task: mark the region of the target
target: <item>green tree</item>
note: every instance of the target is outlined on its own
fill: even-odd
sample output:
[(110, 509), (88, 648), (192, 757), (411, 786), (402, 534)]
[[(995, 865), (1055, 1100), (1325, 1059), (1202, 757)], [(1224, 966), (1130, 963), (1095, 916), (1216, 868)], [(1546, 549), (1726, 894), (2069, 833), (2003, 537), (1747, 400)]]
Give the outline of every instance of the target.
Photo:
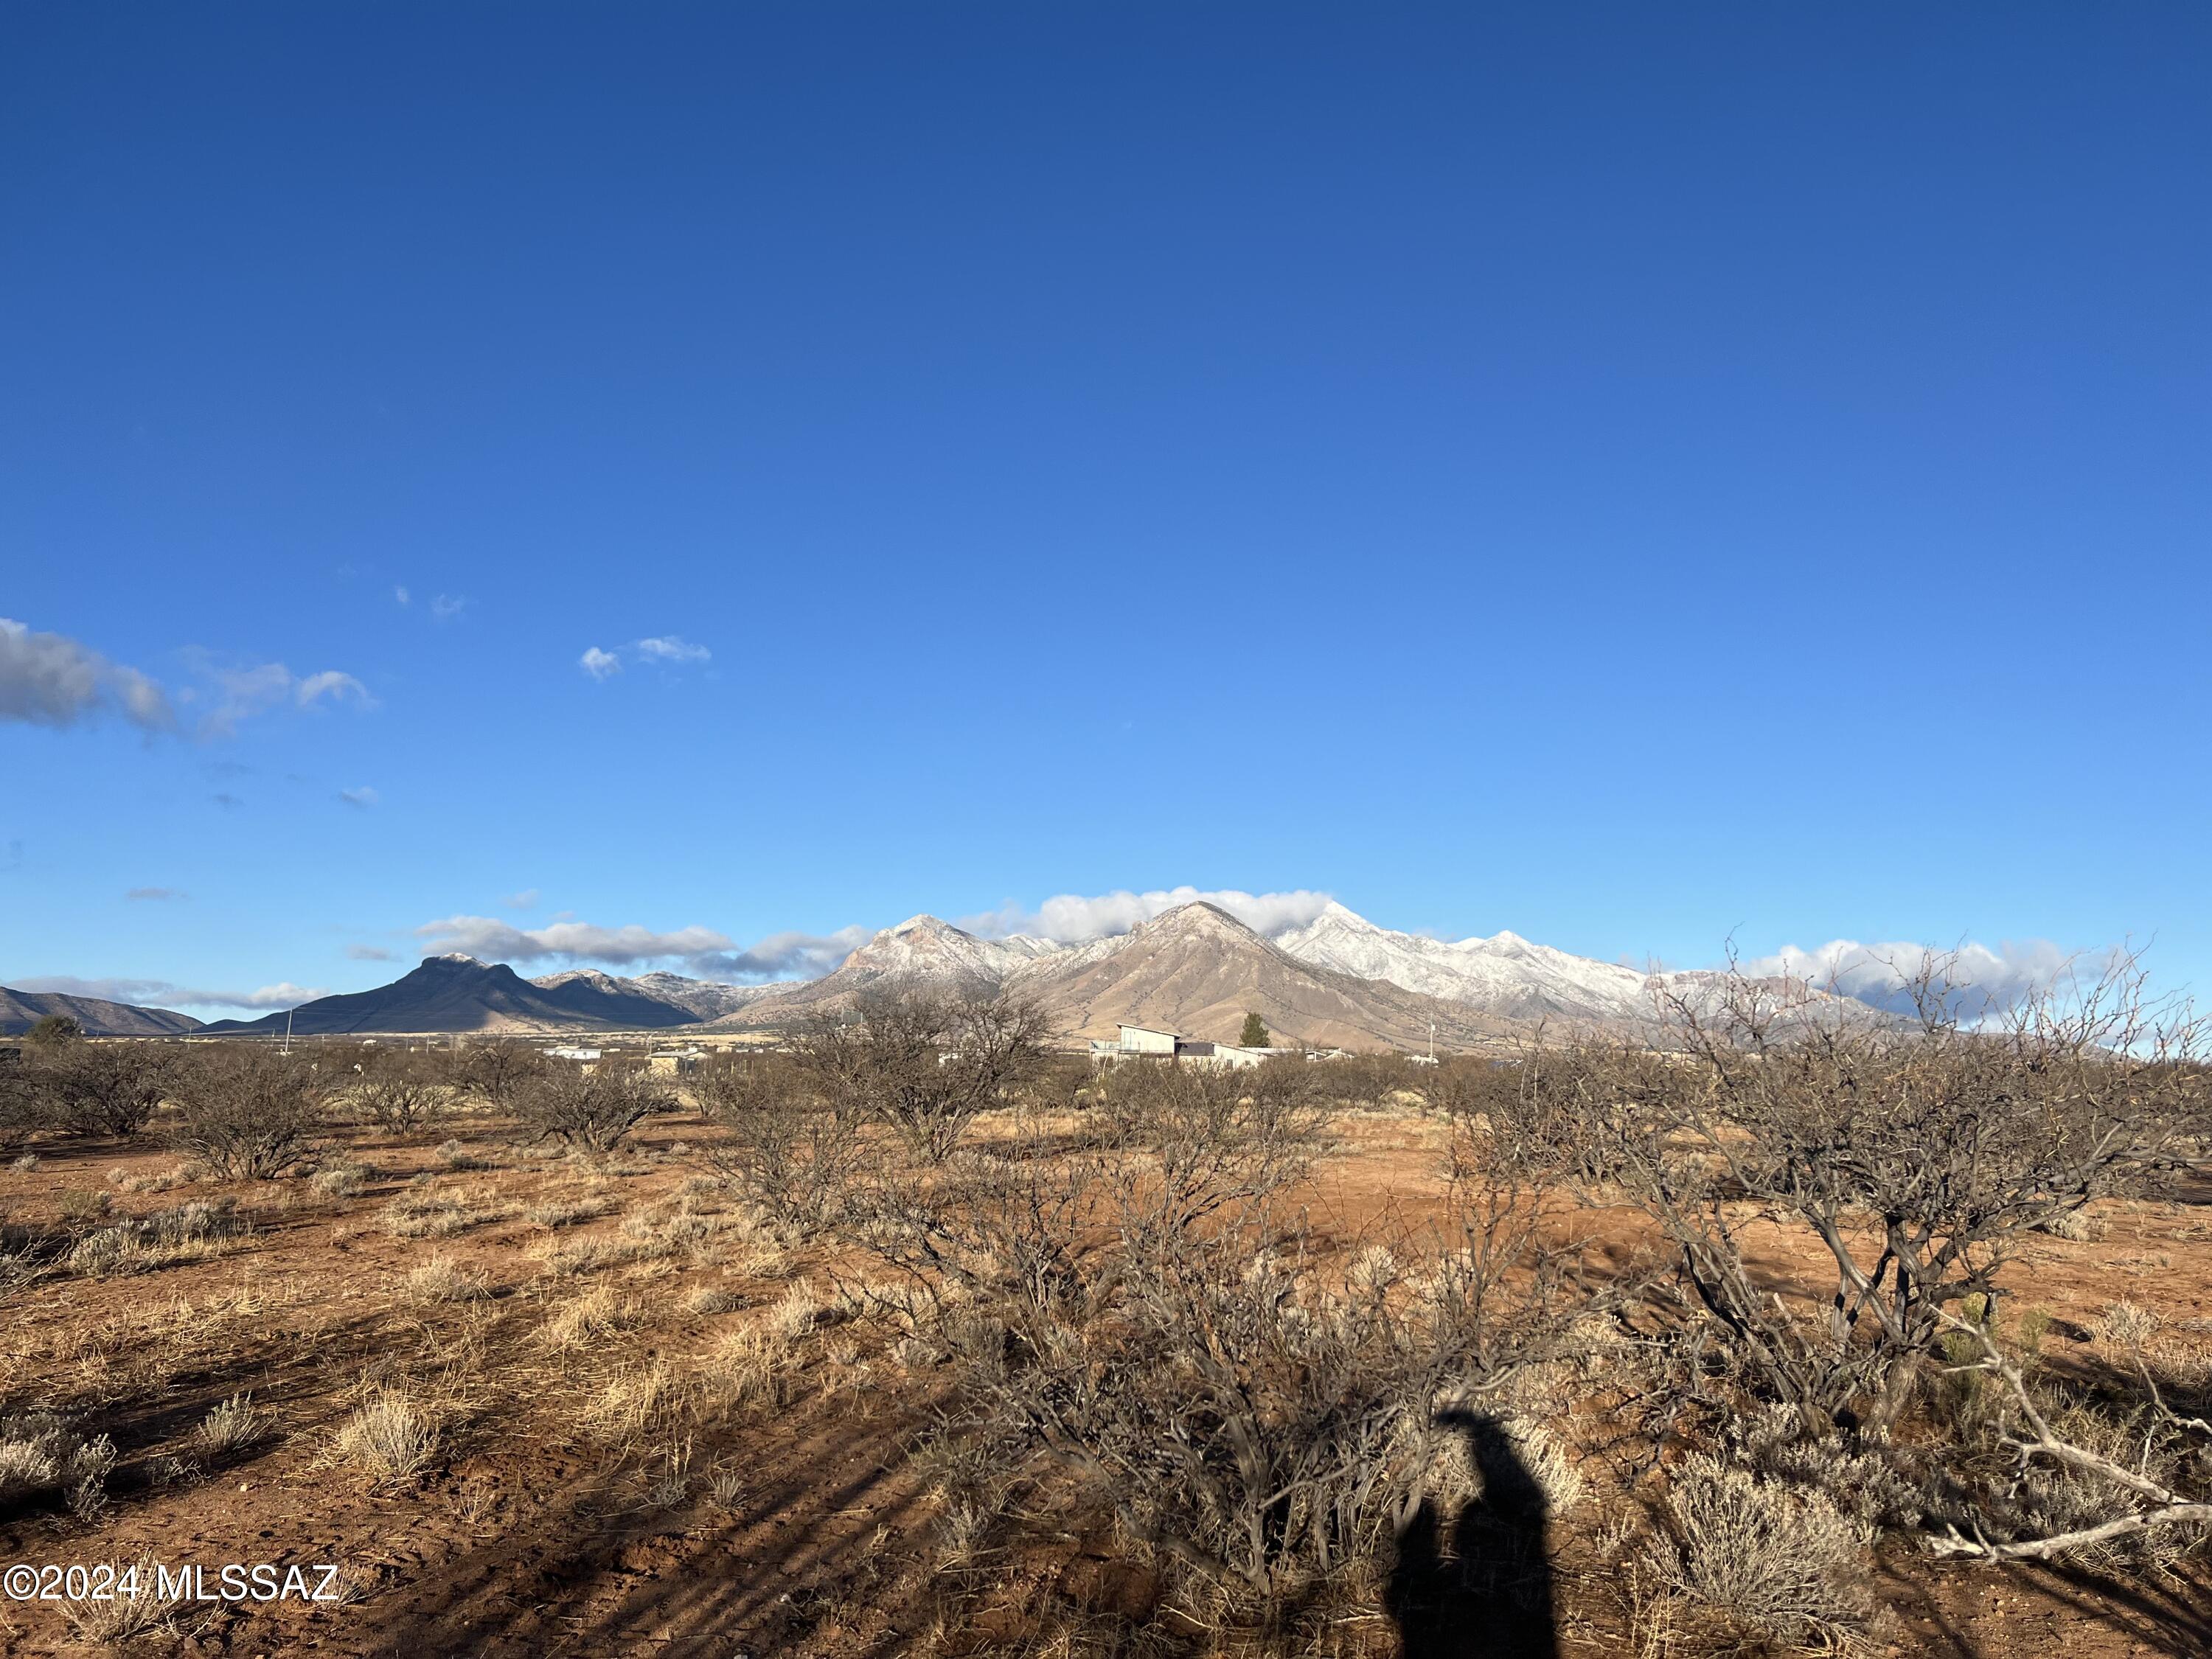
[(82, 1036), (79, 1023), (70, 1016), (55, 1014), (44, 1017), (31, 1028), (28, 1036), (31, 1042), (42, 1048), (58, 1047)]
[(1271, 1045), (1270, 1032), (1261, 1016), (1257, 1012), (1247, 1012), (1238, 1041), (1238, 1046), (1249, 1048), (1264, 1048)]

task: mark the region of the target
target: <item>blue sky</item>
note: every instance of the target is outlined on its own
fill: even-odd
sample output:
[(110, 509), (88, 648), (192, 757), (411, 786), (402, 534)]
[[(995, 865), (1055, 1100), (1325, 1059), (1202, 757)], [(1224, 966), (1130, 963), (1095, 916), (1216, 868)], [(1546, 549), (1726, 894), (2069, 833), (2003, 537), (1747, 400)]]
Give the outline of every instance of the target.
[(1328, 892), (1382, 924), (1458, 936), (1505, 928), (1589, 956), (1692, 963), (1831, 941), (2142, 943), (2166, 983), (2211, 981), (2208, 437), (2212, 435), (2212, 15), (2196, 6), (1152, 6), (1149, 5), (9, 6), (0, 25), (0, 983), (71, 976), (169, 996), (379, 983), (462, 916), (583, 944), (617, 963), (799, 961), (766, 939), (1172, 886)]

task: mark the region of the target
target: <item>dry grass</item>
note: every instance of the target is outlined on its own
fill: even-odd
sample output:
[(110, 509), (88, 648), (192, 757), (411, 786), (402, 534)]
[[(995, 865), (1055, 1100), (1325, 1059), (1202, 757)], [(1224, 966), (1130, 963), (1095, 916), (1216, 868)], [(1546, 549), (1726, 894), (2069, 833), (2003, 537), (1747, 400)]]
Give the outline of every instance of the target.
[(233, 1395), (210, 1411), (195, 1431), (195, 1441), (203, 1450), (218, 1455), (239, 1450), (262, 1439), (271, 1429), (273, 1419), (266, 1413), (255, 1410), (249, 1393)]
[(467, 1273), (447, 1256), (436, 1255), (410, 1270), (403, 1282), (403, 1292), (409, 1300), (419, 1304), (463, 1303), (484, 1299), (492, 1294), (483, 1276)]
[(437, 1415), (404, 1388), (386, 1384), (375, 1389), (349, 1416), (334, 1437), (331, 1450), (337, 1459), (354, 1468), (374, 1486), (404, 1483), (422, 1474), (434, 1462), (440, 1438)]
[(562, 1306), (541, 1328), (542, 1340), (556, 1350), (569, 1351), (599, 1346), (639, 1323), (641, 1314), (635, 1300), (622, 1297), (611, 1286), (601, 1285)]

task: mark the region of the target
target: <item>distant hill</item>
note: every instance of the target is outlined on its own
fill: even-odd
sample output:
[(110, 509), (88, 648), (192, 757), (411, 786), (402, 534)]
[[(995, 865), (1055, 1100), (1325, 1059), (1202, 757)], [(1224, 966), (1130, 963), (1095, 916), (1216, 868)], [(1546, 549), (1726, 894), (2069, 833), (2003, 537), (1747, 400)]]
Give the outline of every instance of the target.
[(755, 993), (744, 1005), (713, 1023), (722, 1029), (746, 1029), (794, 1021), (818, 1012), (846, 1009), (870, 991), (913, 984), (931, 984), (950, 990), (994, 988), (1030, 964), (1055, 960), (1066, 953), (1064, 948), (1047, 940), (1024, 936), (994, 941), (980, 938), (926, 914), (881, 931), (854, 951), (833, 972), (813, 981), (746, 988)]
[(28, 992), (0, 988), (0, 1035), (16, 1036), (27, 1032), (42, 1019), (57, 1014), (74, 1019), (85, 1035), (106, 1036), (152, 1036), (181, 1035), (203, 1029), (201, 1021), (172, 1011), (64, 994)]
[(624, 978), (594, 970), (575, 969), (532, 979), (531, 983), (547, 991), (575, 983), (587, 983), (605, 993), (641, 996), (684, 1011), (695, 1019), (706, 1020), (729, 1014), (784, 988), (779, 985), (741, 986), (690, 978), (665, 971)]
[[(552, 984), (533, 984), (504, 964), (487, 964), (463, 954), (426, 958), (417, 968), (392, 983), (370, 991), (321, 998), (290, 1011), (290, 1029), (297, 1035), (404, 1032), (529, 1032), (586, 1029), (654, 1029), (693, 1024), (697, 1018), (690, 1011), (635, 991), (607, 975), (561, 975)], [(288, 1015), (281, 1012), (252, 1022), (223, 1021), (203, 1028), (207, 1034), (283, 1031)]]
[(1431, 1020), (1439, 1042), (1458, 1048), (1482, 1045), (1514, 1031), (1514, 1024), (1463, 1006), (1299, 961), (1211, 903), (1194, 902), (1149, 921), (1128, 933), (1068, 947), (1035, 939), (985, 940), (931, 916), (918, 916), (878, 934), (832, 973), (816, 981), (777, 988), (714, 1024), (732, 1030), (788, 1023), (817, 1012), (848, 1009), (871, 992), (919, 984), (953, 990), (1006, 988), (1036, 999), (1064, 1034), (1110, 1037), (1120, 1022), (1160, 1026), (1200, 1038), (1233, 1042), (1248, 1012), (1257, 1012), (1283, 1038), (1326, 1046), (1419, 1048), (1429, 1041)]
[(1009, 986), (1040, 1001), (1061, 1030), (1085, 1036), (1110, 1037), (1120, 1022), (1164, 1028), (1202, 1039), (1234, 1042), (1247, 1012), (1257, 1012), (1278, 1038), (1313, 1045), (1417, 1049), (1429, 1042), (1432, 1023), (1437, 1042), (1451, 1048), (1482, 1047), (1516, 1032), (1515, 1023), (1376, 979), (1363, 978), (1301, 961), (1209, 902), (1199, 902), (1172, 909), (1116, 939), (1068, 953), (1066, 960), (1043, 959), (1010, 977)]

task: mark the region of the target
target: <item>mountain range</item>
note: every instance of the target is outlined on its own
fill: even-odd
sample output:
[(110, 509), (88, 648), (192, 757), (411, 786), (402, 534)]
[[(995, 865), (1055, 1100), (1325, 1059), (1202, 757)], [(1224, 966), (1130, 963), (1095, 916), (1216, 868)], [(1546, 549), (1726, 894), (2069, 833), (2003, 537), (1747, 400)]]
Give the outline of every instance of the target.
[[(307, 1002), (289, 1014), (295, 1035), (403, 1032), (771, 1029), (854, 1006), (873, 991), (915, 982), (963, 990), (1009, 989), (1036, 1000), (1069, 1036), (1110, 1036), (1120, 1022), (1160, 1026), (1205, 1039), (1232, 1040), (1248, 1012), (1257, 1012), (1276, 1035), (1305, 1043), (1363, 1048), (1480, 1047), (1528, 1030), (1539, 1021), (1617, 1029), (1649, 1018), (1650, 979), (1636, 969), (1572, 956), (1507, 933), (1452, 942), (1383, 929), (1333, 902), (1310, 921), (1264, 936), (1213, 904), (1194, 901), (1118, 935), (1069, 944), (1030, 935), (985, 939), (927, 915), (880, 931), (822, 978), (738, 987), (661, 972), (631, 977), (577, 969), (526, 980), (507, 966), (457, 955), (431, 957), (390, 986)], [(208, 1034), (283, 1031), (287, 1014), (207, 1025)]]
[(55, 1015), (74, 1019), (85, 1035), (109, 1036), (149, 1036), (181, 1035), (203, 1029), (200, 1020), (173, 1011), (59, 993), (38, 993), (0, 988), (0, 1036), (26, 1034), (42, 1019)]

